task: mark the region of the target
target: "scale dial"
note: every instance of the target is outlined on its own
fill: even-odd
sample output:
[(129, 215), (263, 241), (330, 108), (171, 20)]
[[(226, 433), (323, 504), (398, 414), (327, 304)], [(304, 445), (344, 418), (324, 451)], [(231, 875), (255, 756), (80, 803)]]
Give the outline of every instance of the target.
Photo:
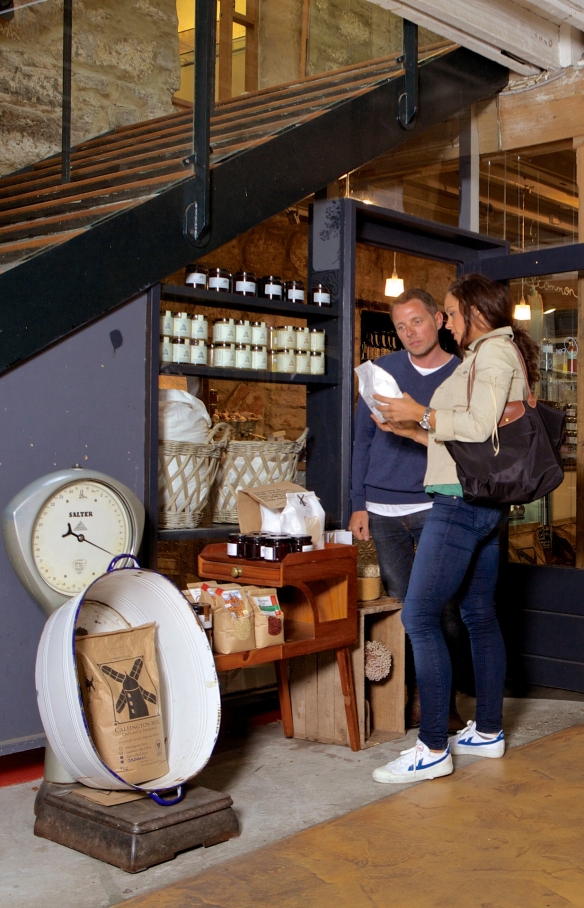
[(16, 495), (3, 511), (2, 524), (5, 545), (12, 565), (20, 580), (48, 615), (70, 598), (78, 594), (105, 572), (113, 557), (122, 554), (136, 555), (141, 542), (144, 523), (144, 507), (132, 491), (112, 477), (93, 470), (76, 467), (43, 476), (33, 482)]
[(39, 513), (32, 532), (32, 551), (34, 562), (41, 577), (53, 590), (70, 596), (79, 592), (104, 573), (113, 556), (131, 551), (132, 545), (132, 526), (127, 507), (118, 493), (104, 484), (89, 480), (81, 479), (55, 492), (46, 502)]

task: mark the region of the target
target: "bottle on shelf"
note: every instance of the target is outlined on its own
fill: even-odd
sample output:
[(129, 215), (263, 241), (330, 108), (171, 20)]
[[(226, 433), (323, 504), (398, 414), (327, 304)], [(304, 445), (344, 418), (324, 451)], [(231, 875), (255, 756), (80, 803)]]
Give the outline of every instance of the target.
[(185, 283), (199, 289), (207, 289), (208, 271), (206, 266), (196, 262), (191, 264), (187, 265), (185, 276)]
[(543, 372), (551, 372), (553, 369), (553, 345), (551, 339), (543, 336), (540, 347), (540, 370)]
[(208, 289), (220, 292), (226, 292), (228, 293), (232, 291), (233, 276), (228, 269), (220, 268), (209, 268), (208, 275)]
[(310, 293), (310, 302), (314, 305), (328, 307), (332, 306), (330, 289), (324, 284), (319, 282), (312, 287)]
[(281, 277), (273, 275), (266, 275), (259, 280), (259, 296), (263, 298), (281, 300), (283, 299), (284, 291), (284, 286)]
[(246, 271), (240, 271), (235, 274), (233, 285), (233, 290), (235, 294), (246, 296), (255, 296), (257, 293), (257, 279), (255, 273)]
[(305, 293), (303, 281), (291, 280), (285, 283), (285, 299), (290, 302), (294, 302), (303, 304), (305, 301)]

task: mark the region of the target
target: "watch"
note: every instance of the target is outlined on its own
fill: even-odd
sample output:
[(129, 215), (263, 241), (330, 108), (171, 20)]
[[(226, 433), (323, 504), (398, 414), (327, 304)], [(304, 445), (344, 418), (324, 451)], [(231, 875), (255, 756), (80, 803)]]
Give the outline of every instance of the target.
[(110, 476), (78, 466), (40, 477), (18, 493), (7, 506), (3, 515), (3, 530), (6, 547), (12, 565), (22, 583), (48, 614), (84, 589), (106, 571), (112, 559), (119, 554), (135, 555), (140, 545), (144, 523), (144, 507), (132, 491)]
[(433, 411), (432, 407), (427, 407), (424, 412), (422, 419), (418, 423), (423, 429), (427, 431), (431, 429), (430, 416)]

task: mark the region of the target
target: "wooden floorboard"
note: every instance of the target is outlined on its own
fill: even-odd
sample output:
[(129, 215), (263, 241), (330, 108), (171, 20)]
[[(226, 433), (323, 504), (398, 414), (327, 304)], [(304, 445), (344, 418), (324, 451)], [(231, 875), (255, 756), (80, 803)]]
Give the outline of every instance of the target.
[[(122, 902), (125, 908), (309, 908), (577, 908), (584, 906), (584, 854), (582, 828), (584, 801), (584, 726), (577, 726), (511, 751), (501, 760), (480, 760), (444, 779), (422, 783), (369, 806), (223, 864), (154, 893)], [(282, 810), (293, 792), (282, 792)]]

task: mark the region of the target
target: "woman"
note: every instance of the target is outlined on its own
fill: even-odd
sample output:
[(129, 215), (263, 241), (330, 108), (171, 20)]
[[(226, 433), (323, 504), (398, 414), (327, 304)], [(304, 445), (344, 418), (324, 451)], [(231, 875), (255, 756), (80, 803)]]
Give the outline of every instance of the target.
[[(502, 757), (505, 747), (502, 725), (502, 709), (506, 663), (505, 648), (495, 612), (494, 595), (498, 569), (499, 531), (507, 516), (506, 506), (482, 507), (464, 501), (455, 465), (443, 441), (483, 442), (492, 437), (507, 401), (522, 400), (528, 395), (521, 364), (512, 340), (519, 347), (526, 363), (530, 384), (537, 380), (538, 349), (523, 329), (513, 327), (511, 300), (506, 288), (475, 273), (455, 280), (445, 297), (446, 324), (465, 355), (462, 363), (435, 392), (427, 409), (406, 394), (400, 399), (379, 398), (378, 409), (389, 422), (375, 420), (381, 429), (410, 437), (429, 448), (425, 490), (435, 498), (419, 543), (401, 618), (412, 643), (421, 702), (421, 723), (417, 745), (386, 765), (375, 770), (372, 777), (378, 782), (399, 783), (435, 778), (453, 772), (451, 753)], [(469, 629), (476, 685), (476, 720), (449, 740), (447, 732), (452, 667), (440, 624), (440, 616), (447, 602), (457, 594), (462, 618)], [(470, 403), (468, 399), (468, 372), (475, 359), (475, 374)]]

